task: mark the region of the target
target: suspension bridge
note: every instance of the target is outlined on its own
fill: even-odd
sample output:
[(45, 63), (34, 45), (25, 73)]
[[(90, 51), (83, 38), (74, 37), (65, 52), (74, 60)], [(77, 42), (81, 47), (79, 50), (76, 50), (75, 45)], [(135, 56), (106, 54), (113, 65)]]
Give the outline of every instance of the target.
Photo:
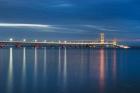
[(66, 40), (68, 41), (64, 40), (48, 41), (47, 40), (41, 41), (33, 40), (35, 41), (28, 41), (25, 39), (21, 41), (17, 40), (19, 41), (13, 40), (11, 37), (9, 40), (5, 41), (0, 41), (0, 48), (12, 46), (13, 47), (19, 47), (17, 48), (22, 47), (68, 47), (77, 48), (84, 47), (88, 48), (86, 47), (93, 48), (130, 48), (129, 46), (123, 45), (119, 45), (117, 41), (115, 40), (109, 41), (105, 40), (104, 33), (100, 33), (100, 37), (99, 40), (95, 41), (96, 40)]

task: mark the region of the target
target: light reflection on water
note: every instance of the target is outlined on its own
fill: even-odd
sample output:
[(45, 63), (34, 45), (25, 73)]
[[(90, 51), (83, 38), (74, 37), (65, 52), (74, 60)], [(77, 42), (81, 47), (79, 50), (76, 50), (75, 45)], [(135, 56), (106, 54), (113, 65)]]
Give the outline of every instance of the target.
[(24, 46), (23, 51), (23, 58), (22, 71), (22, 91), (26, 90), (26, 48)]
[(63, 73), (63, 82), (64, 80), (63, 84), (64, 82), (64, 87), (68, 86), (67, 85), (67, 50), (68, 49), (64, 48), (64, 60)]
[(12, 91), (13, 85), (13, 48), (10, 48), (9, 57), (9, 62), (8, 75), (8, 90), (7, 88), (8, 92), (8, 93), (12, 93), (13, 89)]
[(114, 50), (113, 53), (113, 60), (112, 58), (113, 63), (112, 68), (113, 76), (114, 82), (116, 78), (116, 72), (117, 74), (116, 69), (117, 69), (116, 56), (116, 50)]
[(104, 49), (101, 49), (100, 52), (100, 58), (99, 71), (99, 76), (100, 80), (99, 78), (100, 86), (100, 91), (103, 92), (105, 83), (105, 55), (104, 51), (105, 53)]
[(59, 48), (58, 52), (59, 50), (58, 55), (58, 77), (60, 77), (61, 69), (61, 48), (59, 46)]
[(33, 84), (36, 89), (37, 83), (37, 75), (38, 73), (37, 71), (38, 67), (37, 69), (38, 65), (37, 67), (38, 63), (38, 53), (37, 55), (38, 51), (36, 47), (35, 46), (34, 57), (34, 78), (33, 76), (34, 83)]
[(44, 78), (46, 78), (47, 72), (46, 73), (47, 67), (47, 57), (46, 59), (47, 55), (46, 51), (47, 52), (46, 47), (45, 46), (44, 51), (44, 65), (43, 63), (44, 67), (44, 72), (43, 70), (44, 74)]
[[(39, 93), (114, 93), (122, 92), (132, 93), (128, 91), (134, 90), (138, 90), (139, 88), (138, 89), (136, 85), (140, 80), (140, 74), (138, 73), (135, 75), (135, 73), (131, 73), (131, 72), (140, 70), (139, 67), (140, 64), (136, 61), (140, 61), (140, 58), (134, 53), (140, 52), (140, 50), (130, 50), (108, 49), (77, 49), (57, 48), (59, 49), (51, 48), (53, 49), (47, 48), (24, 48), (26, 47), (18, 49), (16, 48), (10, 48), (4, 49), (0, 49), (5, 51), (0, 51), (6, 56), (3, 56), (5, 60), (1, 60), (3, 65), (3, 68), (1, 68), (2, 73), (0, 73), (2, 77), (0, 79), (1, 82), (0, 87), (0, 91), (3, 90), (1, 93), (5, 93), (6, 90), (7, 92), (8, 93), (16, 93), (14, 92), (23, 93), (32, 93), (30, 92)], [(135, 86), (131, 86), (127, 87), (127, 82), (129, 85), (129, 80), (131, 80), (131, 84), (135, 84)], [(7, 86), (4, 92), (2, 85), (3, 84), (4, 84)], [(132, 55), (132, 52), (135, 58), (127, 57), (128, 56)], [(7, 57), (7, 55), (9, 55), (8, 62), (6, 61)], [(137, 70), (134, 69), (134, 66), (136, 66)], [(3, 81), (4, 78), (7, 78), (7, 80)], [(8, 71), (7, 75), (5, 75), (6, 71)], [(133, 75), (137, 76), (138, 77), (132, 77)], [(123, 57), (124, 55), (125, 59), (123, 59), (122, 55)], [(126, 59), (126, 57), (129, 58), (130, 59)], [(138, 64), (136, 65), (131, 65), (133, 64)], [(136, 78), (134, 79), (132, 81), (132, 78)], [(125, 81), (128, 80), (128, 82)]]

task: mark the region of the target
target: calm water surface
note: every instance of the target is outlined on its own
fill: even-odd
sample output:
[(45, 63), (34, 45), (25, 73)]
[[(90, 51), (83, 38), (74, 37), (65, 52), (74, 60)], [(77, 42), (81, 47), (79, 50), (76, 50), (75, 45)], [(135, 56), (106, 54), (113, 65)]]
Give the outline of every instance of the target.
[(50, 48), (51, 49), (45, 48), (5, 48), (0, 50), (0, 93), (140, 93), (140, 49), (76, 49), (56, 48), (58, 49)]

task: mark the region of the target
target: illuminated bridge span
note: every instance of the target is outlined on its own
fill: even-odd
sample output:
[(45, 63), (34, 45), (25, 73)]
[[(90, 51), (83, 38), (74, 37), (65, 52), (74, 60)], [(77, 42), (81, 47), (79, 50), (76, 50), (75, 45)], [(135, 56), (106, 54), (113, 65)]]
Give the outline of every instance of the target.
[(10, 46), (17, 47), (72, 47), (76, 48), (83, 47), (98, 48), (130, 48), (127, 46), (117, 44), (116, 40), (110, 41), (105, 41), (104, 34), (105, 33), (101, 33), (100, 35), (100, 39), (96, 41), (92, 40), (79, 40), (63, 41), (60, 40), (56, 41), (46, 41), (48, 40), (40, 41), (35, 40), (33, 41), (28, 41), (25, 39), (22, 41), (16, 41), (11, 38), (9, 41), (0, 41), (0, 47), (6, 47)]

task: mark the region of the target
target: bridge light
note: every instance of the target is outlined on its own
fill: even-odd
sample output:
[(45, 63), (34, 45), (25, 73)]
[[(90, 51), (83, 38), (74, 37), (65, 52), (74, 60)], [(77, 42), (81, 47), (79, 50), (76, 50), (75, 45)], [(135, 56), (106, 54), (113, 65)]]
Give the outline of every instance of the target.
[(44, 40), (44, 42), (47, 42), (47, 40)]
[(60, 43), (61, 43), (60, 39), (59, 42)]
[(122, 47), (126, 49), (131, 47), (127, 46), (124, 46), (125, 47)]
[(34, 41), (37, 42), (37, 40)]
[(24, 42), (26, 42), (26, 39), (23, 39)]
[(10, 38), (9, 41), (13, 41), (13, 38)]
[(117, 45), (117, 41), (115, 40), (113, 40), (113, 45), (116, 46)]

